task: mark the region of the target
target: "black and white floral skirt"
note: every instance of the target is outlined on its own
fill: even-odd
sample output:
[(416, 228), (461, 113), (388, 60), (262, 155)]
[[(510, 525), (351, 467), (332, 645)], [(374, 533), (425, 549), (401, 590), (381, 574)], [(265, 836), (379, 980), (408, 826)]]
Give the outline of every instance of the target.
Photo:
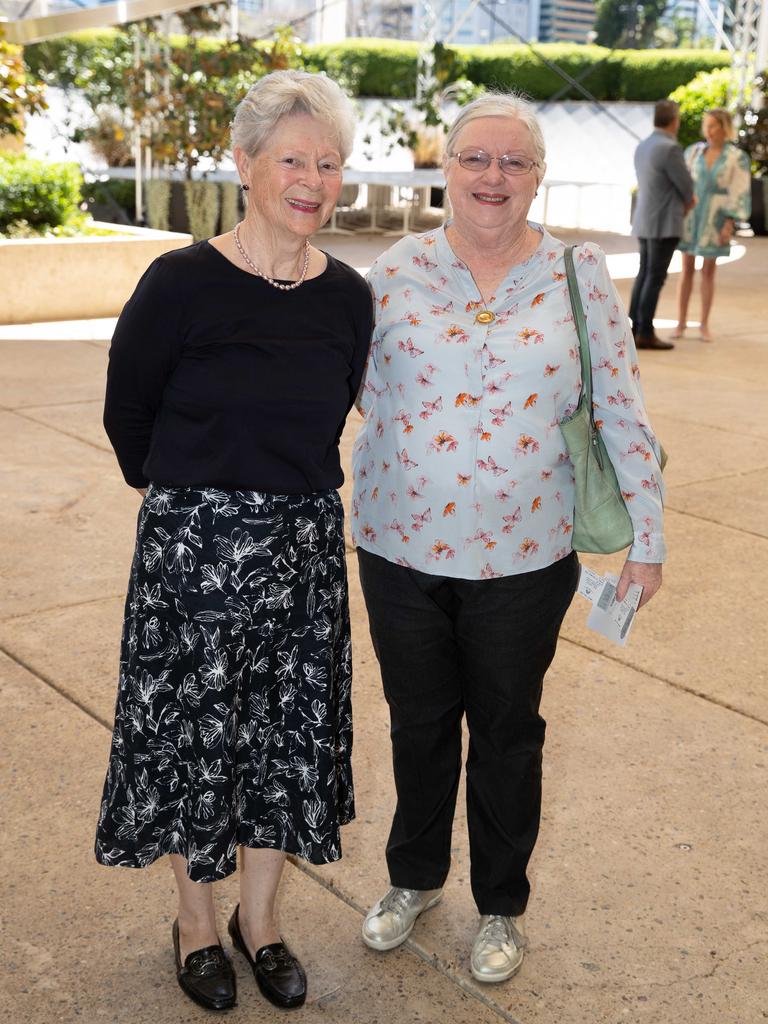
[(114, 735), (97, 832), (96, 857), (102, 864), (142, 867), (171, 852), (187, 857), (189, 877), (200, 882), (221, 879), (235, 870), (237, 845), (288, 851), (316, 864), (341, 857), (339, 826), (355, 817), (351, 772), (351, 652), (342, 504), (336, 491), (291, 496), (152, 486), (142, 504), (125, 614)]

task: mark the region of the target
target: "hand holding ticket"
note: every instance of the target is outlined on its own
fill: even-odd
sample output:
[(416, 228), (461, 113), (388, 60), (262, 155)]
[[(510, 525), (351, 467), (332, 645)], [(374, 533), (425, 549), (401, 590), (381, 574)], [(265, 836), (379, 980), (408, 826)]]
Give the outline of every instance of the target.
[(613, 575), (602, 576), (582, 565), (577, 592), (591, 601), (593, 606), (587, 622), (588, 627), (604, 636), (613, 642), (622, 646), (626, 644), (642, 594), (643, 589), (639, 584), (631, 583), (622, 602), (616, 601), (616, 586), (619, 578)]

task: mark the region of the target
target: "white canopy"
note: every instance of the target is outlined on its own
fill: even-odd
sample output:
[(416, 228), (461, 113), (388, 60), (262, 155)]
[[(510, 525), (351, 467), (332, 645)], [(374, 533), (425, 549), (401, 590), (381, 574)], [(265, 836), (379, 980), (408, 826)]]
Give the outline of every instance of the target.
[(5, 35), (9, 42), (23, 45), (38, 42), (52, 37), (69, 34), (83, 29), (108, 27), (189, 9), (200, 6), (200, 0), (118, 0), (118, 2), (73, 10), (41, 17), (26, 18), (5, 23)]

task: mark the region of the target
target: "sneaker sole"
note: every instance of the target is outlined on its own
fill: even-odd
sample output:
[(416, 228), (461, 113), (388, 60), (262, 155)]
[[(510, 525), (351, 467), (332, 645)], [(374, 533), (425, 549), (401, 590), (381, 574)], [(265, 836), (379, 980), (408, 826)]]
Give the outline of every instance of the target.
[(474, 967), (470, 966), (471, 975), (477, 981), (481, 983), (490, 984), (500, 983), (508, 980), (514, 976), (520, 969), (522, 965), (524, 957), (521, 957), (519, 962), (513, 966), (510, 970), (502, 974), (491, 976), (487, 974), (483, 974), (475, 971)]
[(383, 952), (389, 951), (403, 944), (409, 937), (415, 926), (416, 922), (422, 914), (436, 905), (442, 898), (442, 892), (436, 896), (432, 898), (415, 919), (407, 931), (401, 936), (393, 940), (381, 941), (369, 938), (366, 934), (365, 929), (365, 922), (363, 923), (362, 936), (364, 942), (367, 947), (373, 950)]

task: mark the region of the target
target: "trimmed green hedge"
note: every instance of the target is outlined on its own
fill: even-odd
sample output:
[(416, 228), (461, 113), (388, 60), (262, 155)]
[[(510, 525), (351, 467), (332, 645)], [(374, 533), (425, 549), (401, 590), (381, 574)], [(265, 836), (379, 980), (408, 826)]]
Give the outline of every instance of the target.
[[(582, 83), (599, 100), (653, 101), (666, 96), (676, 88), (690, 81), (698, 73), (729, 65), (731, 59), (726, 51), (670, 50), (639, 50), (611, 51), (603, 47), (565, 44), (536, 44), (536, 50), (576, 79), (592, 66)], [(301, 54), (307, 68), (326, 71), (358, 96), (400, 98), (414, 96), (419, 43), (381, 39), (353, 39), (339, 44), (302, 46)], [(123, 90), (117, 79), (123, 70), (130, 67), (132, 52), (128, 36), (115, 30), (91, 30), (25, 47), (25, 59), (30, 69), (53, 84), (56, 77), (62, 82), (87, 81), (119, 103)], [(476, 84), (490, 88), (517, 89), (537, 100), (546, 100), (561, 91), (565, 83), (524, 45), (496, 44), (483, 46), (456, 46), (447, 48), (456, 56), (456, 70)], [(210, 39), (211, 51), (228, 44), (224, 40)], [(580, 98), (582, 94), (572, 88), (562, 98)], [(262, 42), (253, 42), (255, 52), (267, 45)], [(173, 44), (183, 45), (183, 37), (173, 37)]]
[(83, 179), (77, 165), (70, 163), (51, 163), (18, 155), (2, 155), (0, 159), (0, 233), (16, 222), (24, 221), (32, 228), (55, 227), (64, 224), (78, 213)]
[(380, 39), (355, 39), (336, 44), (319, 44), (302, 46), (302, 54), (306, 64), (333, 77), (342, 75), (356, 95), (364, 97), (411, 97), (415, 94), (417, 61), (420, 44), (414, 42)]
[(699, 73), (730, 66), (730, 56), (724, 51), (704, 51), (680, 49), (672, 50), (623, 51), (624, 65), (622, 75), (622, 99), (652, 102), (667, 96), (679, 86), (687, 84)]
[[(519, 90), (535, 100), (547, 100), (566, 87), (566, 81), (542, 61), (535, 58), (528, 47), (520, 45), (498, 45), (463, 47), (466, 64), (465, 76), (475, 83), (490, 89)], [(584, 75), (582, 86), (599, 99), (620, 99), (622, 65), (622, 55), (597, 46), (582, 46), (555, 43), (537, 45), (536, 50), (549, 61), (555, 63), (575, 80)], [(583, 94), (571, 87), (561, 98), (583, 98)]]

